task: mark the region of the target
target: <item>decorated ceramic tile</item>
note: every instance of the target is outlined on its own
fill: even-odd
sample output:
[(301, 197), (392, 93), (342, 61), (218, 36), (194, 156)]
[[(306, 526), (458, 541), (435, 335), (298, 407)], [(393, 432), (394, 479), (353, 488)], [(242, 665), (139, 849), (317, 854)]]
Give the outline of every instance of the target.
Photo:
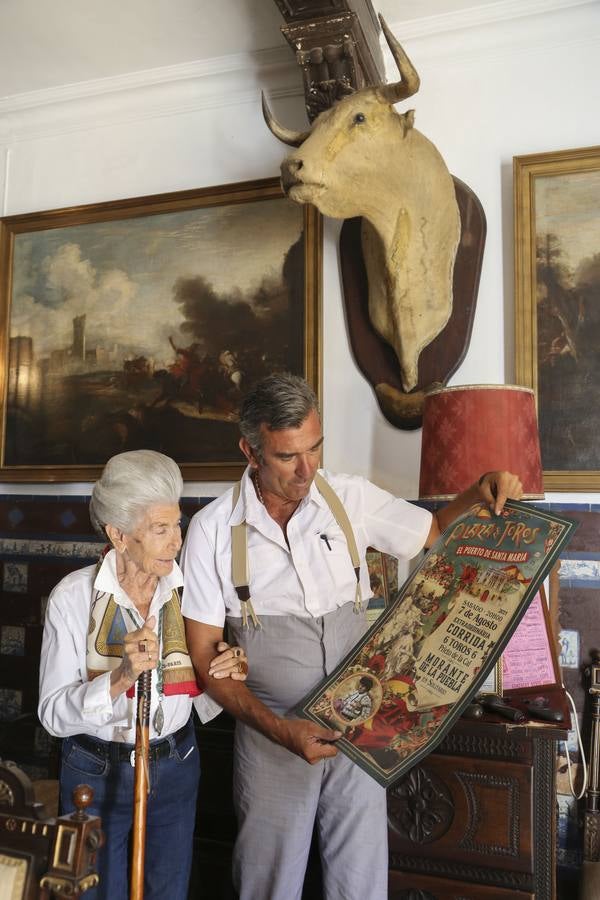
[(570, 587), (579, 587), (592, 589), (600, 587), (600, 555), (596, 553), (588, 553), (578, 552), (576, 556), (567, 553), (562, 557), (559, 572), (560, 583), (567, 582)]
[(3, 588), (5, 592), (26, 593), (28, 580), (28, 563), (17, 563), (10, 561), (6, 561), (3, 566)]
[(83, 560), (94, 561), (98, 559), (106, 542), (81, 540), (63, 540), (3, 537), (0, 541), (0, 549), (5, 556), (29, 557), (71, 558), (76, 561)]
[(9, 688), (0, 688), (0, 721), (10, 721), (16, 718), (21, 714), (22, 708), (22, 691)]
[(559, 866), (572, 867), (579, 867), (582, 862), (582, 854), (578, 816), (577, 800), (569, 794), (557, 794), (558, 821), (557, 840), (557, 862)]
[(0, 630), (0, 654), (5, 655), (12, 655), (23, 656), (25, 653), (25, 628), (20, 626), (14, 626), (4, 625)]
[(580, 639), (578, 630), (568, 629), (561, 629), (559, 633), (559, 646), (560, 650), (559, 663), (561, 667), (577, 669), (580, 663)]

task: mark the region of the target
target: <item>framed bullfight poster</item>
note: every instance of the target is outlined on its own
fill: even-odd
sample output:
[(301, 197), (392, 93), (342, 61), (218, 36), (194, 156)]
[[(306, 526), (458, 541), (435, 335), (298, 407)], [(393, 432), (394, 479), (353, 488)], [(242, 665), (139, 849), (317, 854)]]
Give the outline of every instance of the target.
[(299, 715), (344, 733), (336, 746), (387, 788), (440, 742), (487, 678), (546, 575), (575, 528), (574, 522), (528, 504), (509, 501), (500, 515), (495, 517), (484, 504), (477, 504), (455, 521), (442, 535), (373, 626), (333, 672), (304, 699), (296, 710)]

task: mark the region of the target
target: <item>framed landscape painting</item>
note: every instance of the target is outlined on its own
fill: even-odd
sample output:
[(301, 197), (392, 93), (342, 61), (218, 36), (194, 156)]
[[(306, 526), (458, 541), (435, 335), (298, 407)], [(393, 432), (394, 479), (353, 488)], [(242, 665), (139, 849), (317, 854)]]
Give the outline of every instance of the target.
[(600, 355), (597, 350), (600, 345), (600, 146), (587, 148), (514, 157), (516, 342), (516, 371), (518, 383), (531, 387), (536, 391), (545, 490), (600, 491)]
[(320, 357), (321, 220), (314, 207), (301, 207), (284, 198), (277, 178), (8, 217), (0, 221), (0, 481), (93, 481), (109, 457), (125, 450), (151, 447), (175, 458), (187, 480), (232, 480), (244, 471), (237, 423), (241, 396), (256, 380), (276, 370), (302, 374), (319, 392)]

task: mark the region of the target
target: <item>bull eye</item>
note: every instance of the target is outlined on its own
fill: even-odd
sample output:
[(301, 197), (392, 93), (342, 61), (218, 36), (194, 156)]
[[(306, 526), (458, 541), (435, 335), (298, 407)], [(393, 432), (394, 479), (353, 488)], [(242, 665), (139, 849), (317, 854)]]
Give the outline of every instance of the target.
[(362, 124), (366, 121), (366, 117), (364, 113), (360, 112), (357, 112), (354, 117), (353, 124), (358, 125)]

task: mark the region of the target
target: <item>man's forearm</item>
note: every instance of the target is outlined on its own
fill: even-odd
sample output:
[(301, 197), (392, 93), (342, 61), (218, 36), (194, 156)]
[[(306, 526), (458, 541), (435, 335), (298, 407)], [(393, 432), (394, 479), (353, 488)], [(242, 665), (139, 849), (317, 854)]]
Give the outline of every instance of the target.
[(436, 513), (440, 533), (444, 531), (453, 521), (466, 511), (474, 504), (482, 500), (477, 481)]
[(452, 501), (434, 514), (430, 531), (425, 546), (430, 547), (444, 530), (459, 516), (465, 512), (474, 504), (478, 502), (485, 502), (495, 515), (499, 515), (504, 507), (506, 500), (510, 498), (518, 500), (523, 496), (522, 484), (518, 476), (512, 473), (504, 471), (492, 471), (484, 474), (472, 485), (459, 495)]
[(431, 525), (429, 533), (424, 546), (428, 548), (432, 546), (442, 533), (453, 521), (481, 498), (479, 489), (479, 485), (476, 483), (459, 495), (447, 505), (433, 513)]
[(236, 719), (250, 726), (278, 744), (284, 743), (285, 720), (275, 714), (252, 693), (243, 682), (232, 680), (228, 678), (219, 679), (209, 675), (210, 663), (214, 657), (216, 644), (222, 639), (223, 630), (187, 619), (186, 626), (188, 648), (199, 681), (208, 694)]
[(218, 678), (210, 674), (210, 662), (214, 656), (215, 648), (223, 636), (222, 628), (203, 624), (194, 620), (186, 619), (186, 632), (188, 649), (199, 680), (209, 695), (236, 719), (253, 728), (275, 743), (296, 754), (310, 764), (314, 764), (326, 758), (335, 756), (337, 752), (333, 742), (342, 736), (342, 732), (299, 718), (284, 718), (276, 715), (247, 688), (244, 683), (227, 678)]
[(275, 714), (248, 689), (244, 683), (228, 680), (224, 681), (215, 679), (207, 675), (202, 680), (203, 687), (210, 696), (215, 700), (231, 715), (236, 719), (257, 730), (274, 742), (281, 744), (285, 721)]

